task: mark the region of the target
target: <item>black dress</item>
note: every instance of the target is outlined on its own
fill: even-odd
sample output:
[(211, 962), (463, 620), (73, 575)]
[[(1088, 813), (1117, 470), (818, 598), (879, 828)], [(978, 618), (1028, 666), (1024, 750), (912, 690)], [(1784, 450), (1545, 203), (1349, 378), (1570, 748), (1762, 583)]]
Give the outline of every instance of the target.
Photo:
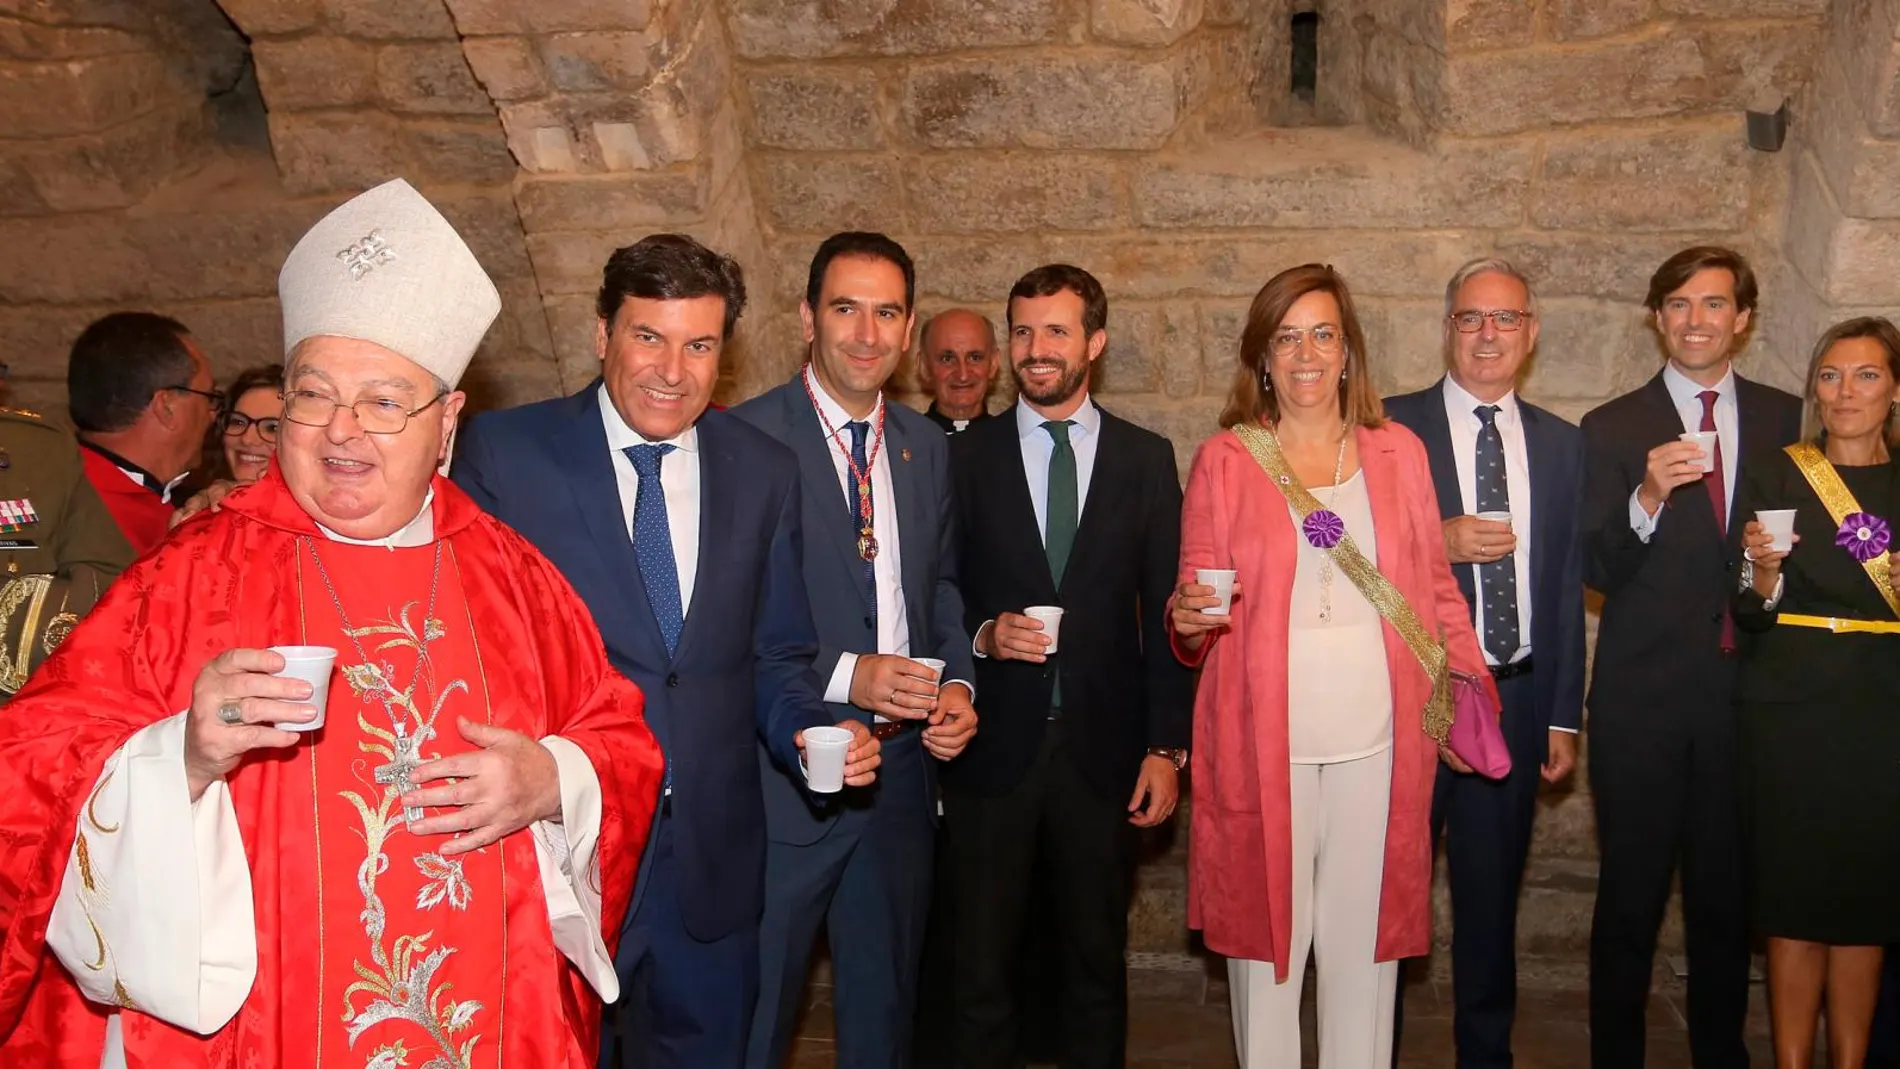
[[(1779, 613), (1894, 622), (1895, 613), (1855, 558), (1835, 543), (1837, 525), (1789, 456), (1781, 452), (1752, 466), (1734, 502), (1735, 521), (1747, 522), (1758, 509), (1796, 508), (1799, 542), (1783, 563), (1784, 590), (1774, 613), (1750, 590), (1734, 600), (1736, 626), (1755, 635), (1740, 671), (1736, 693), (1741, 732), (1742, 788), (1754, 922), (1760, 934), (1848, 946), (1900, 942), (1900, 671), (1900, 634), (1843, 633), (1776, 623)], [(1900, 523), (1900, 474), (1891, 464), (1836, 468), (1863, 511)]]

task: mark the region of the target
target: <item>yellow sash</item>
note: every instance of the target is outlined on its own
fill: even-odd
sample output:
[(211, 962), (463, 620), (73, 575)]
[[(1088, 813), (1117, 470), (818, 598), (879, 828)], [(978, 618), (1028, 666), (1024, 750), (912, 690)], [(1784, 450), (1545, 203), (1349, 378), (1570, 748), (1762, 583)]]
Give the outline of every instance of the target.
[[(1342, 533), (1340, 540), (1328, 551), (1332, 560), (1403, 639), (1420, 662), (1434, 689), (1423, 713), (1424, 730), (1435, 742), (1446, 743), (1455, 715), (1447, 653), (1442, 643), (1434, 638), (1395, 585), (1364, 557), (1348, 533)], [(1297, 512), (1302, 523), (1309, 514), (1323, 507), (1295, 478), (1274, 437), (1259, 427), (1244, 423), (1231, 429)]]
[(1900, 634), (1900, 621), (1871, 621), (1842, 618), (1779, 613), (1776, 621), (1778, 625), (1789, 625), (1826, 630), (1836, 634), (1849, 633)]
[[(1799, 442), (1785, 447), (1785, 451), (1794, 461), (1798, 469), (1824, 505), (1838, 527), (1849, 514), (1864, 511), (1842, 480), (1837, 470), (1826, 458), (1822, 450), (1808, 442)], [(1896, 595), (1892, 582), (1890, 553), (1884, 553), (1862, 563), (1862, 569), (1896, 615), (1900, 617), (1900, 596)]]

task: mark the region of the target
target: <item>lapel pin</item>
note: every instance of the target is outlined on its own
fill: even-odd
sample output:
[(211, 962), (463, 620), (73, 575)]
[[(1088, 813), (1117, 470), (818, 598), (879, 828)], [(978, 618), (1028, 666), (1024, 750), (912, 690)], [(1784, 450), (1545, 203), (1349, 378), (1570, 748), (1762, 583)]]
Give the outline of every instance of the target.
[(908, 447), (901, 450), (901, 456), (903, 461), (908, 462), (910, 461), (912, 457), (911, 451)]

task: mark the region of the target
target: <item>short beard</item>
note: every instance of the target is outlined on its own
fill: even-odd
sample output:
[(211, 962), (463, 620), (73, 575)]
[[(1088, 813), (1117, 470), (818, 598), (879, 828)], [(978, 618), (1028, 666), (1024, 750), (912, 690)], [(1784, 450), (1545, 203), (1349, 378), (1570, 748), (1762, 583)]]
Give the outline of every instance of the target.
[(1039, 393), (1026, 381), (1023, 373), (1027, 365), (1013, 367), (1012, 371), (1019, 393), (1035, 404), (1045, 406), (1059, 405), (1072, 399), (1085, 383), (1089, 370), (1087, 363), (1072, 369), (1065, 369), (1065, 373), (1043, 393)]

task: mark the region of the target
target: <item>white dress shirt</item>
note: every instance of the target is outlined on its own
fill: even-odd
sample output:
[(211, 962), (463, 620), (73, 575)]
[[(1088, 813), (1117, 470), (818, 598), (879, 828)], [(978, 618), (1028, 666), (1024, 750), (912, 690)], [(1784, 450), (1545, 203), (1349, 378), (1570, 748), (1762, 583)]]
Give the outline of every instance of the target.
[[(1501, 439), (1505, 462), (1506, 487), (1517, 545), (1512, 555), (1516, 581), (1520, 645), (1510, 659), (1513, 663), (1531, 655), (1532, 588), (1530, 559), (1532, 522), (1529, 464), (1520, 405), (1513, 390), (1493, 402), (1500, 410), (1493, 418)], [(1444, 379), (1443, 393), (1461, 499), (1468, 513), (1477, 513), (1476, 448), (1482, 425), (1475, 411), (1484, 404), (1449, 376)], [(1476, 626), (1480, 647), (1484, 648), (1485, 612), (1476, 613)], [(1475, 591), (1481, 592), (1480, 564), (1469, 564)], [(1486, 664), (1495, 666), (1499, 662), (1485, 649)]]
[(637, 471), (624, 450), (632, 445), (669, 444), (677, 448), (661, 460), (660, 477), (680, 590), (682, 621), (690, 610), (697, 568), (701, 494), (696, 426), (689, 426), (683, 433), (664, 442), (651, 442), (627, 424), (612, 403), (604, 384), (598, 390), (599, 405), (612, 458), (623, 519), (623, 530), (631, 541), (639, 481)]
[[(874, 535), (878, 549), (873, 562), (877, 620), (877, 653), (910, 657), (910, 641), (907, 613), (902, 587), (900, 533), (887, 442), (879, 443), (877, 433), (884, 415), (885, 401), (881, 394), (866, 419), (872, 428), (865, 447), (871, 466)], [(839, 480), (837, 496), (832, 496), (830, 506), (847, 512), (857, 497), (849, 462), (852, 435), (847, 425), (853, 418), (826, 392), (808, 365), (803, 373), (804, 382), (818, 402), (819, 431)], [(851, 685), (859, 654), (848, 652), (842, 654), (823, 695), (827, 702), (849, 704)]]
[[(1714, 420), (1721, 448), (1725, 491), (1724, 514), (1731, 513), (1739, 456), (1739, 423), (1736, 380), (1731, 365), (1720, 382), (1713, 387), (1705, 387), (1687, 377), (1671, 363), (1663, 370), (1663, 379), (1673, 404), (1681, 419), (1684, 431), (1692, 432), (1700, 429), (1703, 409), (1700, 393), (1712, 388), (1719, 394), (1714, 409)], [(1646, 544), (1652, 537), (1663, 513), (1661, 506), (1653, 516), (1644, 510), (1640, 503), (1640, 485), (1630, 498), (1630, 522), (1632, 530)], [(1684, 492), (1686, 485), (1674, 492)]]
[[(1047, 505), (1050, 463), (1054, 450), (1054, 437), (1042, 426), (1048, 419), (1034, 410), (1026, 401), (1019, 399), (1014, 409), (1025, 473), (1039, 531), (1046, 547), (1047, 531)], [(1101, 430), (1101, 413), (1086, 393), (1081, 405), (1071, 417), (1069, 436), (1076, 463), (1078, 520), (1087, 500)]]
[[(1047, 526), (1048, 470), (1054, 449), (1054, 438), (1043, 426), (1047, 419), (1020, 397), (1014, 408), (1025, 474), (1038, 530), (1046, 550)], [(1078, 524), (1087, 500), (1100, 436), (1101, 412), (1086, 393), (1081, 405), (1071, 417), (1069, 438), (1076, 461)], [(981, 649), (982, 636), (993, 620), (979, 627), (972, 641), (972, 651), (975, 657), (986, 659), (988, 655)]]

